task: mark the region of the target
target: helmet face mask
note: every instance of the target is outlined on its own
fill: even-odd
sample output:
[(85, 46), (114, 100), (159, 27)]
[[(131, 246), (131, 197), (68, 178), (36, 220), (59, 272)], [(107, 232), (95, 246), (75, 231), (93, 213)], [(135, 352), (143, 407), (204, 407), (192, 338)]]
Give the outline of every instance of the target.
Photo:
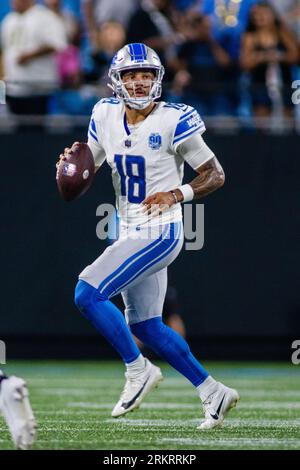
[[(135, 109), (144, 109), (152, 102), (161, 96), (162, 86), (162, 81), (164, 73), (164, 68), (161, 64), (159, 57), (154, 51), (143, 44), (137, 43), (124, 46), (114, 57), (109, 70), (109, 77), (112, 83), (107, 85), (113, 90), (114, 94), (128, 106)], [(132, 80), (125, 82), (121, 79), (126, 73), (132, 71), (143, 71), (147, 72), (151, 71), (154, 75), (154, 80), (149, 79), (136, 81)], [(136, 89), (140, 86), (145, 86), (145, 82), (149, 88), (149, 92), (147, 96), (136, 96)], [(132, 91), (130, 94), (128, 90)]]

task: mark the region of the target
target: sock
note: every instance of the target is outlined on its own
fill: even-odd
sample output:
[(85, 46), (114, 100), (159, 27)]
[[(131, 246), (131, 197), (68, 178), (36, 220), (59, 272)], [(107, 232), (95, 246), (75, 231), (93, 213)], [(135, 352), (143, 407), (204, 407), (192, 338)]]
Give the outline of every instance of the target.
[(202, 401), (202, 402), (206, 400), (209, 395), (214, 392), (217, 387), (218, 382), (210, 376), (208, 376), (203, 383), (196, 387), (199, 394), (200, 398)]
[(155, 317), (155, 318), (131, 325), (131, 330), (135, 336), (156, 352), (161, 357), (167, 361), (174, 368), (183, 375), (196, 387), (203, 383), (208, 376), (207, 372), (192, 354), (186, 341), (179, 334), (163, 323), (161, 317)]
[(122, 313), (115, 305), (96, 289), (80, 279), (75, 290), (75, 303), (84, 316), (89, 319), (100, 333), (104, 336), (120, 355), (125, 363), (130, 363), (138, 358), (141, 354), (134, 340)]
[(134, 377), (138, 376), (142, 373), (144, 372), (146, 366), (146, 362), (144, 357), (141, 353), (138, 358), (130, 363), (126, 363), (126, 367), (128, 374), (130, 377)]

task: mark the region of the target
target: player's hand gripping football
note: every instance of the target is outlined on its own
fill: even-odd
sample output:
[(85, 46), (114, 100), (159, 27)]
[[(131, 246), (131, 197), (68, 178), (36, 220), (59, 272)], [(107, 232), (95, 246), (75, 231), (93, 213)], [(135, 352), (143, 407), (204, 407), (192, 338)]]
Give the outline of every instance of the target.
[(71, 148), (67, 147), (64, 149), (64, 153), (63, 153), (59, 155), (59, 159), (56, 163), (56, 168), (58, 172), (58, 170), (59, 166), (61, 162), (66, 160), (68, 155), (71, 155), (73, 151), (72, 152), (72, 147), (77, 144), (79, 144), (79, 142), (74, 142), (74, 143)]
[(76, 142), (70, 147), (65, 148), (64, 153), (60, 155), (59, 160), (56, 165), (57, 170), (56, 173), (56, 181), (59, 192), (65, 201), (72, 201), (83, 195), (89, 188), (92, 184), (95, 172), (95, 167), (93, 155), (87, 143)]

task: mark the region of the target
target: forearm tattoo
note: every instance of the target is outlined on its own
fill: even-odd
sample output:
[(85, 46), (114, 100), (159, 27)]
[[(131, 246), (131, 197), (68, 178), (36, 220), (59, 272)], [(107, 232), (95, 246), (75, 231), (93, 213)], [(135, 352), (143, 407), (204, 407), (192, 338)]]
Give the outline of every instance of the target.
[(195, 199), (201, 198), (216, 190), (224, 184), (225, 178), (224, 172), (221, 166), (216, 158), (212, 158), (199, 169), (199, 175), (197, 176), (189, 183), (193, 189)]

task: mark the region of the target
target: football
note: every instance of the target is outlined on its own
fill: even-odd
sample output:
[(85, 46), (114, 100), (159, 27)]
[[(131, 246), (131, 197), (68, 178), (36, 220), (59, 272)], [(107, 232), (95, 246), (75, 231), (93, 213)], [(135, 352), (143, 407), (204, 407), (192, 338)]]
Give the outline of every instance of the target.
[(58, 189), (62, 197), (66, 201), (71, 201), (80, 197), (88, 190), (92, 183), (94, 177), (95, 169), (94, 161), (92, 153), (90, 149), (86, 143), (75, 143), (72, 147), (69, 153), (60, 162), (56, 174), (56, 178)]

